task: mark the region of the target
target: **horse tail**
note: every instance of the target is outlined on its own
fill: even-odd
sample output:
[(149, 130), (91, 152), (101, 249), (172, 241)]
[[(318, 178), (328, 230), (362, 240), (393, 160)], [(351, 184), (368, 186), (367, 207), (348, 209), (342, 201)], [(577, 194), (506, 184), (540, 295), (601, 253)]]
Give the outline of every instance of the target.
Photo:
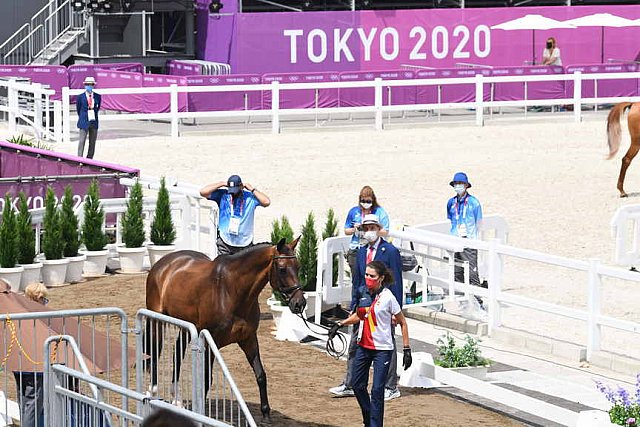
[(634, 104), (631, 102), (622, 102), (613, 107), (610, 112), (607, 119), (607, 132), (609, 151), (607, 158), (608, 160), (615, 156), (619, 149), (621, 137), (621, 130), (620, 119), (623, 113)]

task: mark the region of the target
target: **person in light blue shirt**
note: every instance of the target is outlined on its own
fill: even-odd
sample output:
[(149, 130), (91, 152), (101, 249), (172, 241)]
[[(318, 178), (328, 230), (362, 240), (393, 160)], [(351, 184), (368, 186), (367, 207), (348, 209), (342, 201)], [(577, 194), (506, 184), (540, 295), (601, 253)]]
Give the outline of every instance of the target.
[(231, 175), (228, 180), (207, 185), (199, 191), (202, 196), (214, 201), (218, 204), (219, 212), (217, 246), (219, 255), (224, 254), (234, 254), (252, 245), (254, 236), (254, 217), (255, 209), (259, 206), (267, 207), (271, 204), (268, 196), (258, 190), (250, 184), (243, 183), (239, 175)]
[(381, 228), (379, 235), (383, 237), (387, 236), (390, 225), (389, 217), (386, 211), (379, 205), (375, 194), (373, 190), (370, 186), (365, 186), (360, 190), (359, 197), (359, 204), (351, 208), (348, 213), (345, 223), (344, 228), (345, 235), (353, 235), (350, 243), (349, 250), (346, 255), (347, 261), (350, 267), (351, 271), (355, 271), (356, 257), (359, 248), (367, 243), (363, 238), (360, 228), (364, 216), (370, 214), (374, 214), (378, 217)]
[[(447, 207), (447, 216), (451, 223), (450, 234), (463, 238), (478, 239), (482, 220), (482, 208), (480, 203), (477, 198), (471, 195), (467, 191), (471, 186), (467, 176), (464, 172), (459, 172), (454, 175), (453, 179), (450, 183), (457, 195), (448, 200)], [(465, 248), (463, 252), (459, 252), (455, 254), (455, 259), (457, 263), (469, 262), (469, 284), (477, 286), (481, 286), (478, 273), (477, 249)], [(455, 266), (455, 281), (464, 283), (464, 271), (463, 267)]]

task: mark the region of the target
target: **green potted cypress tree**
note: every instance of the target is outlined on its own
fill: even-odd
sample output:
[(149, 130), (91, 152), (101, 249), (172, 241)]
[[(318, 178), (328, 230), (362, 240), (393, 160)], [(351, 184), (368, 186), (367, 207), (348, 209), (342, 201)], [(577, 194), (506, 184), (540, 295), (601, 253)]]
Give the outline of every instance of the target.
[(141, 184), (137, 182), (131, 187), (125, 213), (123, 215), (121, 225), (124, 247), (120, 246), (117, 249), (120, 260), (120, 271), (123, 273), (140, 273), (143, 269), (143, 265), (146, 249), (144, 245), (145, 241), (145, 233), (143, 219), (143, 196)]
[(108, 251), (106, 247), (108, 240), (104, 230), (104, 220), (105, 214), (100, 199), (98, 182), (94, 179), (90, 185), (84, 202), (83, 209), (84, 216), (82, 227), (82, 237), (86, 250), (82, 252), (86, 255), (83, 271), (85, 277), (94, 277), (104, 275), (107, 263), (108, 255)]
[(175, 251), (176, 246), (173, 244), (176, 238), (176, 230), (172, 219), (169, 193), (166, 187), (165, 177), (162, 177), (156, 203), (155, 215), (151, 224), (150, 237), (152, 243), (147, 246), (151, 267), (161, 258), (165, 255)]
[(17, 227), (16, 216), (12, 206), (12, 202), (9, 194), (6, 194), (4, 200), (4, 207), (2, 213), (2, 221), (0, 224), (0, 277), (6, 280), (10, 284), (11, 288), (14, 292), (18, 291), (20, 286), (22, 273), (24, 268), (16, 265), (18, 256), (17, 237)]
[(64, 253), (64, 257), (69, 259), (69, 265), (67, 269), (66, 281), (69, 283), (77, 283), (83, 280), (82, 275), (86, 255), (78, 253), (81, 243), (81, 236), (79, 232), (79, 222), (74, 210), (73, 192), (71, 186), (69, 185), (65, 187), (62, 201), (61, 216), (62, 238), (65, 243)]
[(36, 244), (36, 240), (35, 231), (32, 224), (32, 217), (28, 207), (27, 198), (24, 192), (19, 192), (19, 198), (18, 213), (16, 218), (17, 222), (18, 256), (18, 264), (24, 268), (22, 275), (20, 286), (20, 291), (24, 291), (28, 284), (40, 282), (42, 263), (35, 261), (36, 252), (35, 248)]
[(45, 211), (43, 220), (44, 226), (44, 234), (42, 238), (42, 249), (46, 259), (43, 260), (42, 275), (44, 285), (50, 287), (65, 284), (66, 272), (70, 260), (64, 258), (64, 251), (65, 243), (62, 237), (62, 231), (61, 216), (55, 194), (52, 188), (48, 186), (45, 199)]

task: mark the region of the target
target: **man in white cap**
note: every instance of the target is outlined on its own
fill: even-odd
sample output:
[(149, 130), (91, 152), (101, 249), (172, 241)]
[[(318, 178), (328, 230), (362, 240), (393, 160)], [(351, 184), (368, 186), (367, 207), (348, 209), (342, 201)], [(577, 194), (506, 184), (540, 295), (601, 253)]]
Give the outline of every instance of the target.
[(266, 207), (270, 205), (269, 197), (250, 184), (243, 183), (239, 175), (231, 175), (226, 182), (222, 181), (205, 186), (200, 191), (200, 195), (216, 202), (219, 210), (218, 233), (217, 241), (218, 255), (236, 253), (243, 249), (252, 245), (254, 234), (254, 211), (259, 206)]
[(76, 101), (76, 106), (78, 117), (77, 126), (79, 130), (79, 139), (77, 155), (80, 157), (84, 156), (84, 147), (87, 136), (89, 137), (89, 145), (87, 154), (87, 158), (93, 158), (94, 154), (98, 131), (98, 114), (101, 103), (101, 96), (93, 91), (96, 82), (94, 77), (89, 76), (84, 79), (85, 92), (77, 96)]
[[(379, 217), (375, 214), (368, 214), (363, 217), (361, 228), (367, 244), (359, 248), (356, 258), (356, 265), (352, 277), (352, 290), (351, 313), (359, 307), (369, 307), (373, 302), (365, 284), (365, 272), (367, 264), (373, 261), (379, 261), (385, 264), (393, 274), (393, 282), (389, 287), (401, 307), (403, 303), (402, 262), (399, 250), (392, 244), (383, 239), (380, 235), (383, 230)], [(329, 390), (329, 392), (338, 397), (355, 396), (352, 386), (352, 378), (355, 356), (357, 347), (359, 324), (353, 326), (350, 344), (348, 350), (347, 371), (342, 384)], [(394, 347), (388, 373), (385, 384), (385, 401), (391, 400), (400, 397), (400, 392), (397, 387), (398, 378), (397, 373), (397, 358), (394, 335), (393, 341)]]

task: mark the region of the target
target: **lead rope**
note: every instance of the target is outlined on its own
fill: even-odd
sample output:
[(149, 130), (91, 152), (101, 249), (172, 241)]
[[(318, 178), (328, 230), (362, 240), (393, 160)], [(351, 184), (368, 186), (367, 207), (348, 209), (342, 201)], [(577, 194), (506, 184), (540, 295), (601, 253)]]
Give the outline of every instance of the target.
[[(6, 317), (6, 322), (11, 334), (11, 341), (9, 347), (5, 356), (0, 364), (0, 368), (4, 370), (4, 369), (9, 358), (12, 353), (14, 344), (16, 344), (18, 348), (28, 361), (35, 365), (42, 365), (44, 362), (38, 362), (32, 359), (26, 351), (22, 346), (17, 336), (16, 327), (9, 314), (7, 312)], [(54, 348), (51, 358), (52, 362), (57, 360), (57, 354), (58, 346), (62, 340), (62, 335), (54, 344)]]
[[(342, 334), (337, 334), (334, 338), (338, 338), (340, 345), (340, 350), (337, 350), (333, 339), (328, 339), (327, 339), (325, 348), (328, 354), (334, 358), (338, 359), (346, 354), (348, 349), (348, 344), (344, 335)], [(315, 334), (323, 336), (329, 336), (328, 331), (331, 329), (323, 325), (312, 322), (308, 322), (301, 312), (295, 315), (300, 317), (307, 328), (308, 329)], [(323, 329), (328, 333), (323, 333), (315, 331), (310, 327), (309, 323), (310, 323)]]

